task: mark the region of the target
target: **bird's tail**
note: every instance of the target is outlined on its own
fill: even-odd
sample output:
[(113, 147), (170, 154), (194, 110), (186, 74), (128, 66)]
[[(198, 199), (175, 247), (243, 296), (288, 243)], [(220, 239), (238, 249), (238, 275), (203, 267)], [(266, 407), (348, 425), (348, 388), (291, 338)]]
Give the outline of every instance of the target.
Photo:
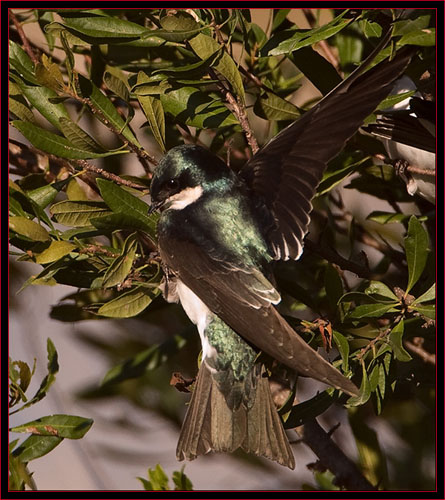
[(177, 460), (192, 460), (200, 455), (212, 452), (232, 452), (239, 448), (249, 453), (268, 458), (292, 469), (295, 467), (295, 460), (281, 421), (273, 402), (268, 379), (263, 374), (264, 369), (258, 371), (254, 385), (254, 402), (249, 408), (243, 403), (239, 404), (237, 409), (230, 409), (209, 368), (204, 360), (201, 365), (185, 420), (182, 427), (177, 449)]

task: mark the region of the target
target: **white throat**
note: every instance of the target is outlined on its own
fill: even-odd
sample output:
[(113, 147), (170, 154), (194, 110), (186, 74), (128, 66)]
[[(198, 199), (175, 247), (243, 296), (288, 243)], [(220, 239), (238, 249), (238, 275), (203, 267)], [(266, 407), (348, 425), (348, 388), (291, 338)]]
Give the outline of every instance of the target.
[(168, 203), (168, 208), (171, 209), (180, 210), (197, 201), (201, 196), (203, 192), (202, 186), (198, 186), (186, 188), (175, 194), (169, 197), (167, 201)]

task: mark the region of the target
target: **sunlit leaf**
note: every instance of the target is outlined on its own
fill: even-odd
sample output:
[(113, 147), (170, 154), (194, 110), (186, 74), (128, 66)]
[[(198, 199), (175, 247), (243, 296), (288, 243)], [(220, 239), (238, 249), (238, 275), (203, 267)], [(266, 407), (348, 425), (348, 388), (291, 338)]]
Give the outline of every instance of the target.
[(82, 438), (91, 427), (93, 423), (92, 419), (76, 416), (59, 414), (61, 415), (57, 415), (45, 416), (18, 426), (12, 428), (10, 432), (24, 432), (44, 436), (55, 436), (61, 438), (78, 439)]

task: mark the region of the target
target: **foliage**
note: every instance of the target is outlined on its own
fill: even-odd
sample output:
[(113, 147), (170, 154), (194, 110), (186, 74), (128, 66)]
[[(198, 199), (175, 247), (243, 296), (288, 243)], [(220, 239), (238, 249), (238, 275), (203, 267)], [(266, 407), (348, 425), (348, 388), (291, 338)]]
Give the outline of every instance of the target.
[[(9, 443), (9, 489), (14, 490), (25, 490), (26, 486), (31, 489), (36, 489), (33, 473), (28, 470), (28, 463), (49, 453), (65, 439), (79, 439), (83, 437), (93, 424), (93, 420), (79, 416), (67, 415), (50, 415), (11, 428), (9, 432), (18, 433), (27, 433), (31, 435), (20, 443), (18, 438)], [(47, 366), (48, 372), (42, 381), (37, 391), (31, 399), (26, 395), (36, 368), (35, 360), (32, 370), (26, 362), (9, 360), (9, 408), (22, 405), (10, 413), (11, 415), (30, 407), (43, 399), (51, 386), (59, 369), (57, 352), (52, 341), (48, 338), (47, 342), (48, 362)]]
[[(145, 491), (165, 491), (170, 490), (169, 481), (168, 477), (160, 465), (158, 463), (154, 469), (148, 468), (148, 480), (143, 478), (138, 478), (143, 485)], [(174, 486), (174, 490), (185, 491), (189, 491), (193, 490), (193, 486), (189, 478), (183, 473), (184, 465), (180, 471), (174, 471), (172, 475)]]
[[(43, 269), (22, 286), (66, 284), (77, 289), (53, 308), (52, 317), (65, 321), (110, 318), (140, 318), (161, 325), (159, 309), (177, 306), (161, 304), (159, 286), (163, 274), (156, 250), (156, 214), (150, 214), (147, 202), (153, 150), (163, 152), (184, 141), (202, 144), (223, 158), (229, 154), (231, 168), (238, 169), (248, 157), (243, 139), (243, 114), (263, 127), (261, 134), (267, 140), (313, 105), (313, 100), (297, 106), (292, 102), (304, 76), (324, 95), (341, 80), (337, 70), (311, 46), (322, 43), (337, 58), (339, 69), (346, 75), (365, 58), (391, 21), (392, 10), (333, 11), (330, 22), (304, 30), (288, 20), (290, 9), (272, 9), (266, 32), (252, 20), (250, 9), (26, 9), (15, 14), (19, 22), (38, 23), (49, 45), (43, 50), (31, 45), (34, 61), (16, 30), (10, 29), (10, 123), (25, 139), (11, 143), (10, 216), (10, 242), (17, 260), (39, 263)], [(330, 164), (315, 198), (311, 235), (318, 234), (318, 241), (298, 261), (276, 265), (277, 282), (284, 295), (282, 311), (312, 346), (332, 346), (341, 355), (333, 364), (360, 384), (361, 394), (348, 400), (351, 422), (363, 407), (386, 419), (405, 400), (413, 404), (420, 399), (433, 412), (434, 369), (429, 369), (406, 348), (420, 337), (426, 350), (434, 350), (435, 289), (432, 238), (434, 234), (434, 208), (416, 195), (412, 198), (391, 165), (376, 165), (374, 155), (382, 150), (380, 142), (358, 134)], [(185, 321), (183, 331), (158, 344), (113, 353), (114, 366), (105, 377), (101, 391), (118, 391), (118, 385), (138, 377), (156, 388), (151, 372), (165, 373), (185, 348), (191, 349), (189, 330)], [(395, 22), (390, 46), (380, 52), (377, 62), (407, 43), (418, 49), (407, 72), (417, 84), (434, 63), (434, 11), (423, 9)], [(12, 451), (15, 486), (30, 484), (25, 465), (73, 434), (42, 435), (36, 422), (28, 423), (40, 431)], [(326, 391), (299, 405), (281, 408), (286, 427), (292, 428), (322, 413), (340, 398), (336, 391)], [(29, 406), (44, 396), (56, 373), (52, 370), (32, 400), (23, 399), (32, 370), (20, 361), (11, 363), (14, 400)], [(373, 211), (361, 222), (343, 205), (344, 188), (388, 202), (393, 211)], [(353, 428), (361, 458), (373, 453), (383, 458), (377, 436), (354, 423)], [(401, 488), (400, 477), (391, 484), (380, 459), (360, 464), (371, 482)], [(168, 489), (168, 480), (159, 465), (142, 482), (145, 489)], [(123, 157), (138, 159), (141, 175), (122, 175)], [(191, 484), (181, 471), (172, 475), (177, 489), (191, 489)], [(333, 484), (328, 473), (317, 471), (318, 486)], [(142, 130), (134, 130), (135, 118), (142, 115), (146, 121)], [(181, 411), (176, 401), (175, 409), (164, 410), (176, 421)], [(301, 310), (307, 310), (314, 321), (296, 320)], [(378, 250), (379, 262), (368, 261), (367, 252)], [(380, 107), (395, 104), (401, 97), (392, 95)], [(58, 415), (43, 424), (59, 429)], [(336, 249), (326, 262), (321, 247)], [(357, 280), (352, 276), (344, 260), (353, 264)], [(393, 230), (396, 226), (404, 234), (401, 240)], [(193, 364), (185, 368), (193, 375)], [(85, 69), (76, 61), (84, 59)], [(95, 159), (101, 168), (88, 162)], [(338, 261), (339, 254), (349, 258)]]

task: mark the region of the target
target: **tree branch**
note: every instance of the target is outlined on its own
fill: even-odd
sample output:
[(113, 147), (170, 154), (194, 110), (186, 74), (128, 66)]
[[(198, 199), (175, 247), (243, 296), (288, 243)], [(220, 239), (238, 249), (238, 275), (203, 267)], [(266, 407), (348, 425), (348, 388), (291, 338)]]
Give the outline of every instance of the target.
[(408, 339), (404, 341), (405, 346), (412, 352), (416, 354), (425, 362), (431, 364), (435, 366), (436, 364), (436, 355), (428, 352), (423, 348), (423, 344), (424, 340), (422, 337), (414, 337), (411, 343)]
[(368, 491), (375, 491), (376, 489), (362, 474), (358, 468), (343, 452), (332, 440), (329, 435), (319, 424), (316, 419), (308, 421), (295, 432), (299, 435), (304, 443), (317, 455), (323, 465), (333, 473), (336, 478), (335, 483), (339, 486), (344, 486), (347, 490)]
[(24, 49), (34, 64), (38, 64), (39, 60), (32, 48), (25, 34), (21, 24), (10, 8), (9, 11), (9, 15), (17, 30), (19, 36), (22, 41)]

